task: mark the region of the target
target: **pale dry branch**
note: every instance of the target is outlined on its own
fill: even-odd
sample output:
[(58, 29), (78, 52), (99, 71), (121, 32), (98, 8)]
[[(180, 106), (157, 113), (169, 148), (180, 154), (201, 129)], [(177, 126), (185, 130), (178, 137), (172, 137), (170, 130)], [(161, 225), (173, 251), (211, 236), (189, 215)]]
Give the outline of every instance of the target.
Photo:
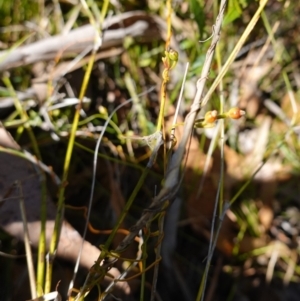
[[(34, 43), (9, 50), (3, 51), (0, 52), (0, 71), (8, 70), (12, 68), (26, 65), (45, 60), (52, 60), (59, 56), (65, 57), (77, 55), (88, 48), (93, 49), (95, 35), (98, 33), (92, 25), (86, 25), (70, 31), (68, 34), (62, 34), (43, 39)], [(101, 48), (103, 50), (113, 47), (122, 45), (125, 37), (128, 36), (135, 38), (139, 37), (145, 39), (148, 37), (152, 38), (161, 36), (160, 35), (157, 24), (151, 16), (139, 11), (134, 11), (114, 16), (105, 20), (103, 23), (103, 29), (104, 33), (103, 38), (103, 42)]]

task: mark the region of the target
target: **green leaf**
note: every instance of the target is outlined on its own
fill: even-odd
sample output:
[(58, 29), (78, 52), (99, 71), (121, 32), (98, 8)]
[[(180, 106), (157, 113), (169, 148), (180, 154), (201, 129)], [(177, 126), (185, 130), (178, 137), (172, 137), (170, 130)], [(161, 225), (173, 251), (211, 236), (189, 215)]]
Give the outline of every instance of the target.
[(239, 0), (229, 0), (228, 5), (228, 10), (226, 15), (224, 19), (224, 25), (228, 24), (232, 22), (238, 18), (242, 15), (242, 10), (240, 5)]
[(202, 40), (202, 38), (204, 31), (205, 21), (205, 17), (203, 7), (203, 1), (199, 0), (189, 0), (190, 4), (190, 11), (192, 15), (192, 17), (196, 22), (199, 30), (200, 36), (200, 40)]
[(192, 48), (196, 47), (195, 46), (195, 42), (191, 39), (187, 39), (183, 40), (180, 44), (180, 49), (185, 50)]

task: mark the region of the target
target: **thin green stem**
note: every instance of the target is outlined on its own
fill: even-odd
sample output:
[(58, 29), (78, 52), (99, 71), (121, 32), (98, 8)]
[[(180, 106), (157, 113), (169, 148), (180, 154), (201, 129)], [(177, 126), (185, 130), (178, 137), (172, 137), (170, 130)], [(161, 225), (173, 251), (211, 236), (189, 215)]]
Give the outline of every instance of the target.
[[(46, 234), (45, 234), (47, 214), (47, 207), (46, 203), (47, 196), (46, 179), (44, 174), (42, 174), (41, 189), (41, 209), (40, 213), (41, 221), (41, 230), (40, 234), (38, 250), (37, 279), (37, 288), (39, 296), (43, 295), (43, 289), (45, 269), (46, 240)], [(15, 107), (21, 119), (23, 126), (18, 128), (19, 133), (22, 133), (25, 127), (31, 141), (34, 153), (41, 162), (42, 160), (40, 152), (37, 141), (31, 127), (29, 122), (30, 120), (27, 112), (23, 109), (22, 104), (19, 100), (15, 91), (8, 77), (3, 77), (3, 81), (6, 85), (13, 96)]]
[(52, 239), (51, 240), (49, 252), (50, 259), (47, 263), (47, 270), (45, 288), (45, 292), (48, 293), (51, 288), (51, 284), (54, 254), (58, 244), (62, 222), (64, 217), (64, 200), (65, 188), (67, 183), (68, 175), (72, 154), (74, 147), (76, 133), (78, 126), (80, 115), (80, 111), (82, 108), (83, 98), (85, 94), (88, 84), (95, 58), (96, 51), (93, 51), (86, 70), (81, 89), (79, 97), (79, 103), (77, 106), (74, 117), (65, 159), (63, 170), (62, 183), (59, 188), (58, 197), (57, 211)]

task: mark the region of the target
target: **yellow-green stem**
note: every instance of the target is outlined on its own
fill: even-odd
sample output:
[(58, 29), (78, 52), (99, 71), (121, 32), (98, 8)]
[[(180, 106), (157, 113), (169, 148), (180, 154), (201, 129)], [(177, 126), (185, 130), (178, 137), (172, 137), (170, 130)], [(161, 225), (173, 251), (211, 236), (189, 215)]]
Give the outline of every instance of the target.
[(51, 288), (51, 282), (53, 265), (52, 260), (53, 257), (58, 244), (60, 234), (60, 230), (63, 219), (64, 203), (64, 197), (65, 189), (67, 182), (70, 163), (74, 146), (75, 138), (80, 116), (80, 111), (82, 107), (83, 98), (85, 94), (95, 57), (95, 50), (93, 53), (87, 67), (84, 78), (79, 97), (79, 103), (77, 106), (75, 113), (71, 131), (68, 145), (63, 170), (62, 183), (59, 189), (58, 198), (57, 211), (54, 229), (53, 234), (51, 241), (49, 250), (50, 260), (47, 265), (47, 272), (46, 277), (45, 292), (48, 293)]
[[(46, 242), (46, 236), (45, 232), (47, 215), (47, 211), (46, 200), (47, 197), (46, 180), (44, 173), (42, 176), (43, 179), (41, 183), (41, 211), (40, 215), (41, 221), (41, 230), (40, 234), (38, 250), (37, 273), (36, 285), (37, 289), (38, 295), (39, 296), (43, 295), (43, 289), (45, 269), (45, 264)], [(29, 117), (27, 113), (23, 108), (21, 103), (18, 98), (16, 93), (8, 77), (3, 77), (3, 81), (6, 85), (13, 96), (14, 100), (15, 107), (22, 121), (31, 141), (32, 146), (34, 153), (40, 161), (42, 160), (40, 152), (37, 141), (31, 127), (29, 123)], [(20, 131), (18, 132), (23, 132), (23, 127), (19, 127)]]

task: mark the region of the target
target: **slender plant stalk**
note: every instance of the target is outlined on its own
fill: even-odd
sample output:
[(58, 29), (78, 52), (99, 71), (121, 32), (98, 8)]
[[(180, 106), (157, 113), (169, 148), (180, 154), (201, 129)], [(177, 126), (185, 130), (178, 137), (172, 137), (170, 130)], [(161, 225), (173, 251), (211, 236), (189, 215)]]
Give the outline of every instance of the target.
[[(156, 154), (161, 144), (161, 138), (157, 138), (156, 141), (153, 152), (146, 169), (143, 172), (135, 188), (125, 206), (123, 211), (111, 233), (106, 242), (99, 257), (95, 263), (95, 266), (101, 269), (100, 265), (103, 260), (109, 255), (108, 251), (114, 237), (124, 220), (127, 215), (129, 210), (132, 205), (135, 198), (138, 192), (142, 186), (153, 164), (156, 157)], [(164, 110), (166, 101), (166, 90), (167, 84), (169, 80), (169, 71), (174, 68), (177, 62), (178, 56), (177, 52), (167, 49), (165, 53), (167, 55), (163, 60), (165, 67), (163, 74), (163, 81), (161, 91), (161, 101), (159, 117), (157, 123), (157, 132), (161, 132), (163, 125)], [(85, 296), (93, 283), (94, 283), (95, 274), (93, 270), (91, 270), (80, 293), (76, 296), (76, 300), (81, 300), (83, 296)], [(103, 269), (100, 277), (104, 277), (106, 273)], [(172, 1), (168, 0), (170, 9), (171, 11), (171, 2)], [(133, 96), (133, 100), (137, 100), (133, 92)], [(170, 15), (169, 13), (169, 24), (171, 24)], [(98, 281), (100, 280), (98, 276)], [(132, 89), (129, 90), (132, 92)]]
[[(97, 29), (96, 23), (91, 15), (89, 15), (91, 23), (95, 26), (97, 35), (95, 37), (94, 48), (87, 67), (84, 77), (79, 96), (79, 102), (76, 109), (73, 121), (68, 145), (63, 169), (62, 183), (59, 188), (58, 197), (57, 214), (56, 216), (54, 230), (50, 245), (49, 254), (50, 259), (47, 263), (47, 268), (45, 288), (45, 292), (48, 293), (51, 288), (51, 284), (53, 265), (53, 260), (54, 256), (59, 240), (61, 225), (63, 220), (64, 210), (64, 197), (66, 184), (67, 182), (70, 163), (74, 146), (76, 131), (78, 126), (80, 115), (80, 111), (82, 108), (83, 100), (87, 87), (88, 83), (92, 70), (95, 59), (96, 52), (101, 45), (100, 32), (98, 27)], [(81, 1), (85, 9), (89, 12), (89, 10), (84, 0)], [(104, 3), (104, 8), (107, 8), (107, 0)], [(108, 11), (106, 9), (105, 13)]]
[(23, 109), (22, 104), (19, 100), (9, 78), (10, 77), (4, 76), (2, 79), (12, 96), (13, 96), (14, 102), (15, 107), (21, 119), (24, 124), (24, 127), (18, 128), (18, 131), (20, 128), (22, 132), (24, 128), (25, 129), (26, 129), (32, 144), (32, 147), (36, 156), (37, 156), (39, 160), (41, 160), (41, 156), (36, 138), (29, 123), (29, 117), (26, 111), (26, 110)]
[(167, 36), (165, 45), (165, 49), (168, 50), (170, 46), (170, 43), (172, 34), (171, 29), (172, 31), (172, 25), (171, 18), (173, 10), (172, 9), (172, 0), (168, 0), (166, 1), (167, 17)]
[(187, 62), (185, 70), (181, 88), (176, 107), (176, 109), (173, 120), (172, 124), (172, 128), (170, 133), (170, 137), (169, 150), (171, 150), (176, 143), (175, 131), (180, 108), (183, 94), (186, 80), (188, 71), (189, 69), (189, 63)]
[[(41, 214), (40, 212), (41, 228), (38, 250), (37, 273), (36, 288), (37, 286), (38, 296), (43, 295), (43, 289), (45, 270), (45, 265), (46, 243), (46, 235), (45, 231), (46, 227), (47, 211), (47, 207), (46, 202), (47, 198), (46, 177), (42, 171), (41, 178), (42, 176), (41, 187)], [(32, 143), (33, 150), (39, 161), (43, 161), (42, 160), (40, 152), (37, 141), (30, 125), (29, 124), (29, 117), (25, 109), (23, 109), (22, 104), (19, 100), (8, 77), (4, 77), (3, 80), (7, 86), (14, 98), (14, 103), (17, 111), (21, 119), (24, 123), (24, 127), (26, 130)], [(23, 128), (20, 130), (23, 131)]]
[[(133, 203), (138, 192), (142, 186), (149, 172), (149, 168), (146, 168), (143, 172), (135, 188), (126, 204), (120, 217), (119, 218), (117, 223), (113, 229), (101, 251), (101, 253), (99, 257), (95, 263), (95, 267), (99, 267), (99, 270), (92, 268), (89, 273), (86, 280), (84, 285), (79, 293), (74, 300), (83, 300), (83, 297), (87, 295), (90, 290), (96, 283), (95, 278), (100, 282), (102, 281), (106, 273), (106, 270), (101, 270), (101, 263), (109, 254), (109, 248), (118, 230), (121, 226), (124, 220), (127, 215), (129, 210)], [(99, 274), (99, 271), (103, 272)]]
[(41, 191), (41, 214), (40, 212), (41, 219), (40, 217), (41, 223), (41, 231), (39, 239), (38, 252), (37, 273), (37, 286), (38, 296), (42, 296), (43, 294), (43, 287), (45, 279), (45, 266), (46, 244), (46, 231), (47, 209), (47, 197), (46, 178), (44, 173), (41, 173), (42, 180)]
[(145, 299), (145, 292), (146, 274), (147, 273), (143, 272), (146, 268), (147, 252), (147, 248), (148, 244), (147, 244), (150, 234), (151, 233), (147, 233), (146, 238), (145, 236), (144, 242), (142, 246), (142, 262), (141, 260), (142, 270), (141, 283), (140, 288), (141, 286), (140, 293), (140, 301), (144, 301)]
[[(211, 235), (209, 243), (209, 247), (205, 269), (198, 292), (196, 300), (199, 301), (201, 298), (201, 301), (204, 299), (205, 292), (208, 273), (210, 268), (211, 262), (212, 256), (213, 258), (214, 248), (215, 244), (218, 238), (218, 234), (221, 228), (223, 217), (218, 222), (218, 230), (216, 234), (214, 229), (217, 215), (217, 208), (219, 208), (219, 216), (224, 216), (226, 212), (223, 212), (223, 202), (224, 174), (224, 121), (222, 118), (219, 122), (220, 127), (217, 128), (220, 129), (221, 135), (220, 137), (222, 142), (220, 146), (221, 157), (220, 164), (220, 178), (218, 184), (218, 188), (215, 200), (214, 210), (213, 217), (211, 225), (211, 232), (210, 230)], [(222, 79), (219, 86), (220, 94), (220, 114), (224, 114), (224, 107), (223, 84)], [(219, 72), (221, 68), (221, 56), (219, 43), (216, 48), (216, 58), (218, 66)], [(217, 131), (216, 137), (220, 134)]]
[[(167, 90), (167, 86), (169, 79), (169, 72), (176, 66), (178, 59), (178, 53), (170, 48), (170, 44), (172, 33), (172, 23), (171, 16), (173, 11), (172, 8), (172, 0), (167, 0), (166, 4), (167, 10), (167, 36), (166, 40), (165, 53), (166, 57), (163, 60), (164, 66), (164, 70), (162, 74), (163, 80), (161, 90), (161, 103), (159, 117), (157, 125), (157, 130), (163, 130), (163, 138), (166, 142), (166, 135), (164, 125), (164, 119), (165, 109), (167, 102), (168, 97)], [(161, 256), (161, 241), (158, 241), (158, 245), (155, 250), (157, 263), (154, 267), (153, 279), (152, 283), (151, 296), (151, 301), (154, 301), (156, 297), (156, 289), (159, 267), (159, 263)], [(162, 238), (163, 237), (164, 215), (166, 211), (162, 211), (159, 215), (158, 221), (159, 225), (159, 232)], [(166, 150), (167, 145), (164, 142), (164, 171), (166, 171), (168, 163), (167, 148)]]
[[(211, 239), (210, 242), (208, 255), (207, 259), (207, 263), (205, 269), (204, 274), (202, 278), (198, 293), (196, 300), (197, 301), (204, 300), (204, 296), (206, 285), (208, 273), (213, 255), (217, 242), (217, 241), (225, 215), (230, 206), (231, 205), (227, 204), (224, 206), (223, 211), (220, 217), (219, 223), (217, 228), (216, 233)], [(216, 200), (216, 202), (219, 197), (219, 188), (218, 190)], [(217, 206), (215, 206), (214, 214), (216, 214), (216, 212)]]
[[(181, 163), (184, 157), (185, 150), (194, 126), (196, 116), (201, 108), (206, 103), (202, 100), (202, 96), (210, 68), (216, 46), (219, 40), (220, 32), (226, 4), (226, 0), (221, 1), (219, 13), (214, 27), (214, 31), (210, 48), (208, 50), (200, 78), (197, 83), (197, 91), (190, 112), (187, 117), (184, 125), (183, 136), (178, 148), (174, 153), (168, 166), (167, 173), (165, 179), (164, 185), (160, 192), (153, 200), (148, 210), (145, 211), (141, 217), (131, 229), (129, 234), (122, 241), (115, 251), (111, 252), (108, 251), (108, 247), (114, 234), (110, 236), (96, 263), (96, 266), (101, 268), (89, 274), (89, 278), (87, 282), (87, 286), (90, 290), (91, 285), (105, 276), (107, 269), (118, 259), (118, 255), (126, 249), (132, 242), (140, 230), (148, 224), (156, 216), (157, 210), (164, 210), (166, 203), (173, 199), (177, 193), (179, 182), (179, 175)], [(177, 58), (173, 57), (173, 53), (167, 52), (164, 62), (167, 72), (171, 69), (173, 64), (176, 64)], [(160, 132), (163, 118), (162, 111), (160, 111), (157, 130)], [(108, 256), (112, 256), (114, 253), (116, 257), (111, 261)], [(100, 267), (100, 263), (104, 260), (104, 266)], [(84, 294), (81, 294), (80, 300), (82, 300)], [(169, 76), (165, 76), (166, 81)]]
[[(178, 57), (178, 53), (170, 48), (170, 43), (172, 34), (171, 30), (172, 26), (171, 18), (172, 12), (172, 0), (168, 0), (166, 1), (167, 13), (167, 36), (165, 46), (165, 57), (163, 57), (164, 69), (162, 75), (163, 80), (161, 88), (160, 104), (160, 108), (159, 115), (157, 123), (157, 131), (161, 131), (163, 127), (163, 122), (165, 110), (165, 108), (167, 101), (167, 85), (169, 81), (169, 71), (175, 67), (177, 63)], [(163, 138), (165, 138), (165, 134), (163, 132)]]
[(136, 113), (137, 115), (137, 119), (139, 127), (142, 129), (142, 134), (145, 135), (143, 134), (147, 135), (147, 119), (145, 114), (145, 110), (144, 110), (141, 102), (139, 99), (135, 90), (134, 84), (129, 72), (126, 72), (124, 79), (126, 87), (130, 95), (130, 96), (133, 100), (133, 109)]
[[(257, 21), (264, 6), (268, 2), (264, 0), (260, 2), (260, 5), (257, 11), (251, 20), (245, 31), (225, 64), (208, 92), (204, 98), (202, 104), (203, 107), (206, 104), (215, 88), (220, 84), (223, 77), (227, 71), (230, 65), (233, 61), (237, 53), (238, 53), (246, 39), (254, 27)], [(207, 277), (210, 264), (214, 249), (214, 247), (216, 244), (223, 218), (219, 222), (218, 229), (217, 233), (211, 238), (207, 262), (205, 270), (198, 293), (196, 301), (204, 300), (204, 295)], [(223, 184), (219, 182), (218, 192), (220, 192), (220, 189)], [(214, 227), (214, 219), (211, 226)], [(211, 230), (211, 235), (213, 235), (213, 228)], [(222, 217), (225, 213), (223, 208), (223, 212)], [(219, 206), (222, 206), (221, 202)], [(217, 215), (214, 213), (214, 217)], [(215, 242), (212, 244), (212, 240)], [(232, 203), (232, 199), (230, 203)], [(219, 200), (219, 193), (218, 198)], [(217, 204), (214, 205), (217, 206)]]
[[(94, 285), (101, 282), (105, 276), (106, 273), (109, 266), (104, 267), (100, 266), (102, 262), (109, 254), (108, 250), (118, 230), (122, 224), (139, 190), (143, 184), (145, 179), (149, 172), (152, 165), (148, 163), (147, 167), (143, 171), (141, 176), (136, 186), (125, 206), (123, 211), (119, 218), (117, 223), (110, 234), (105, 244), (102, 248), (100, 255), (95, 264), (90, 270), (85, 281), (85, 282), (80, 291), (75, 298), (75, 300), (83, 300), (84, 296), (86, 296)], [(96, 145), (94, 153), (93, 172), (93, 177), (91, 186), (90, 203), (93, 197), (95, 184), (96, 172), (97, 161), (99, 149), (105, 130), (113, 116), (120, 108), (124, 106), (133, 101), (133, 99), (130, 99), (116, 107), (107, 119), (103, 127), (103, 130), (100, 135)], [(144, 95), (145, 93), (149, 93), (152, 89), (151, 89), (139, 95), (140, 96)], [(156, 142), (159, 144), (162, 141), (160, 140)], [(157, 148), (156, 152), (159, 150)]]
[(20, 207), (24, 230), (24, 241), (26, 253), (27, 266), (28, 270), (30, 286), (31, 294), (32, 299), (35, 299), (37, 297), (36, 286), (35, 276), (33, 260), (31, 248), (30, 244), (30, 240), (27, 221), (26, 212), (22, 187), (20, 182), (18, 180), (17, 184), (19, 189), (20, 195)]
[[(175, 196), (178, 190), (179, 182), (179, 172), (182, 160), (184, 156), (185, 147), (194, 127), (195, 118), (200, 107), (201, 102), (200, 102), (204, 87), (203, 83), (207, 77), (216, 44), (219, 39), (219, 33), (225, 8), (226, 1), (223, 1), (221, 5), (221, 11), (216, 24), (215, 34), (204, 65), (202, 74), (197, 86), (198, 88), (194, 101), (191, 112), (188, 116), (184, 128), (184, 136), (178, 148), (173, 155), (168, 169), (164, 185), (161, 191), (153, 200), (148, 209), (143, 214), (133, 227), (131, 227), (130, 232), (113, 252), (109, 252), (105, 245), (105, 251), (102, 250), (100, 257), (96, 264), (98, 267), (102, 261), (106, 259), (106, 256), (114, 254), (119, 254), (125, 250), (133, 241), (140, 230), (156, 217), (157, 212), (164, 211), (166, 207), (165, 207)], [(118, 258), (116, 256), (112, 262), (107, 258), (102, 269), (89, 274), (89, 278), (87, 282), (87, 288), (96, 281), (100, 280), (100, 277), (105, 277), (105, 269), (107, 270)], [(177, 62), (166, 53), (165, 67), (170, 67), (170, 65)], [(82, 300), (83, 294), (81, 296), (78, 300)]]
[[(120, 253), (128, 247), (132, 243), (139, 231), (155, 218), (157, 213), (165, 210), (166, 206), (176, 195), (180, 182), (179, 175), (182, 159), (183, 161), (186, 146), (193, 129), (196, 116), (201, 107), (201, 99), (205, 83), (210, 67), (216, 45), (219, 39), (219, 34), (224, 13), (226, 1), (223, 0), (220, 7), (220, 12), (215, 27), (214, 35), (212, 39), (212, 43), (208, 51), (202, 71), (201, 77), (197, 84), (197, 92), (195, 96), (191, 111), (187, 117), (184, 127), (183, 137), (178, 148), (174, 153), (169, 164), (163, 188), (161, 190), (158, 195), (154, 198), (151, 204), (134, 226), (130, 228), (130, 232), (123, 240), (113, 253)], [(170, 53), (166, 52), (166, 57), (164, 61), (165, 67), (170, 70), (169, 67), (177, 62), (177, 57), (171, 56), (170, 58)], [(106, 258), (102, 257), (102, 253), (100, 254), (101, 260)], [(108, 261), (108, 267), (111, 266)], [(115, 257), (114, 263), (117, 259)]]
[[(97, 157), (102, 158), (109, 161), (126, 166), (137, 169), (138, 170), (143, 171), (145, 168), (140, 165), (119, 159), (107, 155), (105, 154), (99, 153), (98, 152)], [(92, 154), (94, 154), (94, 150), (90, 149), (87, 147), (77, 142), (75, 142), (76, 147), (83, 149), (83, 150)], [(153, 172), (151, 174), (157, 177), (159, 176)]]
[[(224, 149), (225, 133), (224, 120), (222, 119), (218, 121), (221, 122), (220, 137), (221, 144), (220, 145), (221, 158), (220, 175), (220, 180), (219, 182), (221, 186), (220, 190), (219, 212), (220, 216), (223, 210), (223, 206), (224, 180)], [(224, 89), (223, 80), (221, 80), (220, 83), (219, 87), (220, 101), (220, 114), (224, 114), (225, 104), (224, 93)], [(221, 70), (222, 62), (222, 58), (221, 51), (219, 43), (216, 48), (216, 59), (218, 67), (218, 72), (222, 71)]]
[[(89, 60), (89, 64), (84, 79), (80, 96), (81, 102), (83, 99), (90, 75), (97, 51), (102, 44), (102, 26), (106, 15), (108, 10), (109, 0), (104, 0), (102, 8), (101, 13), (99, 13), (98, 7), (93, 0), (91, 3), (91, 7), (96, 17), (96, 20), (93, 14), (90, 10), (85, 0), (80, 0), (85, 9), (89, 17), (90, 22), (95, 28), (97, 34), (95, 37), (93, 50), (91, 59)], [(84, 230), (82, 236), (82, 242), (80, 250), (77, 259), (74, 269), (73, 278), (71, 282), (69, 287), (69, 291), (71, 292), (79, 267), (79, 263), (83, 247), (84, 242), (86, 235), (90, 217), (92, 202), (92, 192), (89, 201), (87, 215)], [(96, 168), (96, 164), (94, 164), (93, 183), (94, 183), (95, 179), (96, 171), (95, 173)], [(96, 157), (98, 155), (94, 155), (94, 159)]]
[(93, 53), (89, 62), (84, 78), (79, 98), (80, 101), (75, 112), (73, 122), (66, 154), (63, 171), (62, 182), (59, 188), (58, 197), (57, 212), (55, 222), (54, 230), (50, 245), (49, 253), (50, 259), (47, 263), (47, 270), (45, 288), (46, 293), (50, 292), (52, 275), (53, 263), (54, 254), (58, 244), (59, 240), (61, 226), (64, 216), (64, 197), (65, 189), (67, 181), (71, 158), (74, 146), (76, 132), (80, 116), (80, 111), (82, 107), (82, 102), (87, 86), (88, 82), (92, 69), (94, 61), (95, 53)]
[(165, 52), (165, 57), (163, 57), (164, 69), (162, 75), (163, 80), (162, 82), (160, 100), (160, 108), (159, 115), (157, 123), (157, 131), (161, 131), (163, 128), (163, 122), (165, 110), (165, 106), (167, 102), (167, 85), (169, 81), (169, 71), (175, 67), (177, 63), (178, 57), (178, 53), (172, 49), (167, 49)]
[(0, 56), (0, 63), (6, 59), (11, 53), (12, 52), (17, 48), (21, 46), (21, 45), (25, 43), (25, 41), (33, 36), (33, 33), (29, 33), (31, 34), (28, 34), (23, 37), (18, 41), (6, 52)]
[[(191, 113), (187, 116), (184, 128), (184, 135), (178, 148), (174, 153), (169, 164), (163, 187), (157, 196), (153, 198), (152, 202), (148, 209), (144, 211), (141, 217), (134, 226), (130, 228), (130, 232), (113, 252), (115, 254), (119, 254), (125, 250), (134, 240), (140, 230), (156, 217), (158, 212), (162, 212), (166, 209), (166, 205), (175, 198), (180, 184), (179, 174), (182, 161), (184, 157), (185, 148), (193, 129), (196, 116), (201, 106), (201, 98), (203, 91), (205, 81), (207, 77), (214, 52), (215, 47), (219, 39), (219, 34), (225, 8), (225, 0), (221, 4), (220, 14), (218, 16), (215, 28), (215, 34), (213, 38), (211, 47), (209, 49), (200, 79), (197, 86), (197, 92), (191, 109)], [(118, 258), (116, 256), (113, 261), (109, 261), (109, 257), (105, 262), (105, 269), (109, 269)], [(105, 254), (102, 252), (100, 256), (101, 260), (96, 263), (99, 264), (105, 258)], [(175, 63), (174, 59), (167, 61), (168, 65)], [(89, 280), (95, 281), (95, 277)], [(104, 277), (102, 272), (100, 277)], [(167, 56), (167, 60), (171, 58)]]
[(163, 240), (164, 231), (163, 233), (164, 227), (164, 223), (165, 211), (163, 211), (163, 212), (159, 214), (158, 221), (158, 227), (159, 229), (158, 236), (159, 234), (158, 239), (157, 245), (155, 249), (156, 257), (156, 261), (157, 263), (154, 268), (152, 285), (151, 294), (151, 299), (149, 300), (154, 301), (156, 298), (156, 288), (158, 276), (159, 268), (159, 264), (161, 256), (162, 238)]

